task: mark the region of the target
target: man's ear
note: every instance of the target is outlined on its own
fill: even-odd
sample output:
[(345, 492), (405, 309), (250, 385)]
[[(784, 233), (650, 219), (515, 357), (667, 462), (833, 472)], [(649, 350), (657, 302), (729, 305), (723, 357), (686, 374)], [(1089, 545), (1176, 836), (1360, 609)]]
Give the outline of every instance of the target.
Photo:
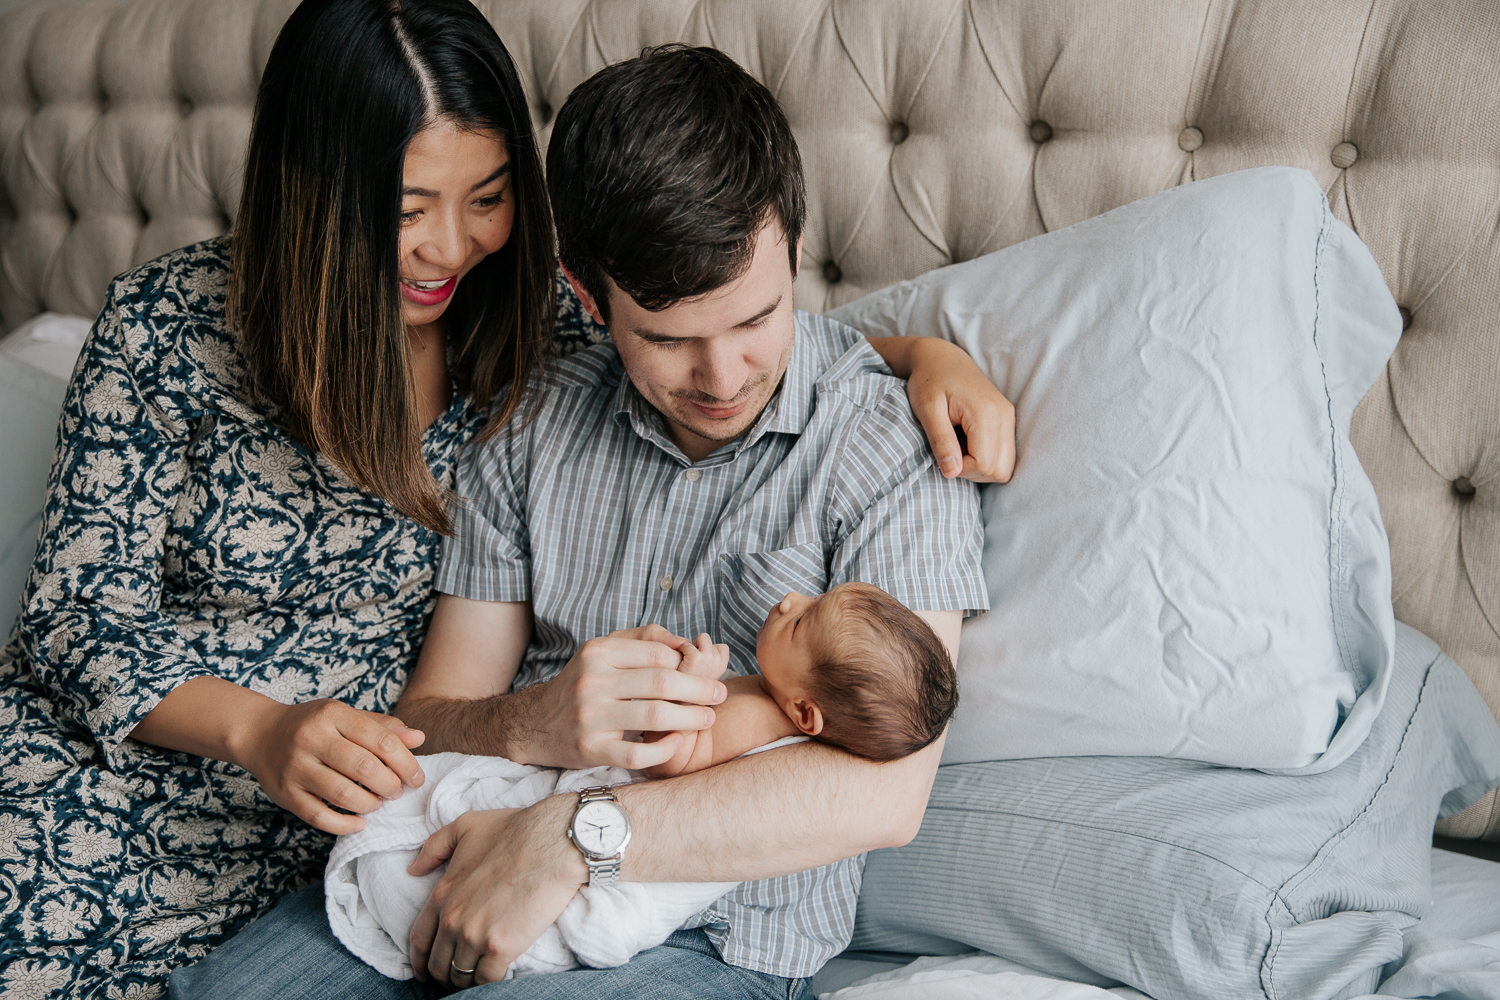
[(824, 721), (820, 708), (807, 697), (800, 697), (792, 700), (790, 706), (792, 710), (789, 714), (795, 724), (802, 733), (808, 736), (816, 736), (823, 730)]
[(566, 267), (560, 265), (565, 276), (587, 312), (598, 325), (608, 327), (593, 297), (588, 291)]

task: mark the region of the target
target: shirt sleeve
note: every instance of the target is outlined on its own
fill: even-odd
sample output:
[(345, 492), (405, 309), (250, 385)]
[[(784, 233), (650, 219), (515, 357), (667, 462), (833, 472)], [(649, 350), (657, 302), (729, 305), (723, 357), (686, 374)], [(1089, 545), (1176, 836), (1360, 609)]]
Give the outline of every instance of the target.
[(131, 758), (120, 749), (133, 728), (173, 689), (194, 677), (214, 674), (181, 640), (172, 617), (161, 612), (164, 541), (187, 470), (191, 429), (181, 394), (159, 386), (150, 354), (164, 340), (157, 323), (169, 324), (116, 282), (85, 344), (65, 400), (44, 509), (39, 544), (23, 597), (20, 639), (37, 681), (53, 696), (59, 714), (92, 733), (111, 769), (122, 770)]
[(963, 610), (968, 616), (989, 609), (989, 597), (982, 569), (983, 532), (978, 491), (974, 483), (960, 479), (946, 480), (937, 469), (927, 441), (910, 410), (902, 383), (881, 378), (872, 399), (841, 441), (833, 461), (838, 472), (831, 505), (834, 548), (829, 563), (828, 588), (855, 580), (880, 587), (910, 609), (926, 611)]
[(454, 520), (454, 534), (445, 539), (443, 554), (434, 585), (436, 591), (472, 600), (502, 602), (531, 600), (531, 554), (526, 504), (527, 460), (527, 428), (533, 401), (528, 398), (517, 409), (517, 416), (495, 436), (471, 449), (460, 465), (457, 477), (458, 504)]

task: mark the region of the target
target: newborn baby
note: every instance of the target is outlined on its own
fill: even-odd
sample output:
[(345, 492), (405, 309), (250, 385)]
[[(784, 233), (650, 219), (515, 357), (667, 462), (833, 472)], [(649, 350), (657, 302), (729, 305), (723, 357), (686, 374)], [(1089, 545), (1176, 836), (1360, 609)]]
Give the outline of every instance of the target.
[[(925, 621), (876, 587), (851, 582), (814, 598), (790, 593), (770, 611), (758, 634), (756, 653), (762, 675), (731, 678), (712, 729), (689, 734), (671, 761), (643, 773), (650, 778), (674, 776), (812, 737), (874, 761), (896, 760), (929, 745), (941, 734), (957, 704), (956, 673), (944, 647)], [(407, 954), (410, 929), (443, 869), (419, 878), (405, 872), (427, 838), (468, 810), (525, 807), (553, 794), (641, 779), (614, 767), (569, 772), (523, 765), (500, 758), (449, 753), (423, 758), (427, 781), (367, 816), (364, 830), (338, 837), (325, 872), (326, 909), (333, 934), (355, 955), (392, 979), (413, 978)], [(638, 952), (661, 944), (678, 927), (735, 887), (737, 883), (625, 883), (582, 888), (554, 925), (512, 965), (507, 976), (624, 964)], [(719, 655), (727, 668), (727, 646), (711, 647), (705, 639), (690, 655)]]
[[(791, 592), (771, 610), (757, 634), (757, 661), (761, 674), (727, 679), (728, 699), (716, 709), (716, 723), (708, 730), (684, 733), (683, 747), (666, 763), (643, 772), (652, 778), (676, 776), (727, 761), (774, 740), (801, 734), (833, 745), (872, 761), (894, 761), (929, 746), (942, 732), (958, 706), (957, 676), (947, 650), (927, 623), (878, 587), (848, 582), (814, 598)], [(667, 733), (650, 733), (646, 740), (661, 739)]]

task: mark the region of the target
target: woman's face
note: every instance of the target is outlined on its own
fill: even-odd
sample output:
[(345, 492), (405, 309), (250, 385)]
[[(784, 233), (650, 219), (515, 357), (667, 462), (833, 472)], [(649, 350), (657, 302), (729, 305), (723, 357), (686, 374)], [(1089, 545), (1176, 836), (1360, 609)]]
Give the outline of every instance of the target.
[(484, 257), (500, 249), (509, 238), (514, 218), (510, 160), (503, 137), (495, 131), (465, 131), (450, 122), (440, 122), (419, 132), (409, 143), (404, 161), (399, 246), (403, 320), (411, 328), (435, 323), (446, 311), (458, 283)]

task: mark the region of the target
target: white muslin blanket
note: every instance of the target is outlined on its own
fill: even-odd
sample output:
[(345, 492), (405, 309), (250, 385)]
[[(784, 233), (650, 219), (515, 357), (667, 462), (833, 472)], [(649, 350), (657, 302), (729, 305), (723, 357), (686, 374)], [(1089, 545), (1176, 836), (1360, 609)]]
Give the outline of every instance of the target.
[[(408, 934), (444, 868), (418, 879), (405, 871), (428, 837), (469, 810), (525, 807), (551, 795), (596, 786), (614, 786), (635, 780), (629, 772), (614, 768), (567, 771), (516, 764), (503, 758), (446, 753), (421, 758), (426, 781), (365, 817), (365, 830), (338, 837), (325, 872), (326, 910), (333, 934), (356, 956), (392, 979), (413, 978), (408, 956)], [(506, 977), (586, 967), (622, 966), (640, 951), (659, 945), (687, 920), (735, 887), (739, 883), (621, 883), (607, 887), (582, 888), (553, 926), (512, 965)]]

